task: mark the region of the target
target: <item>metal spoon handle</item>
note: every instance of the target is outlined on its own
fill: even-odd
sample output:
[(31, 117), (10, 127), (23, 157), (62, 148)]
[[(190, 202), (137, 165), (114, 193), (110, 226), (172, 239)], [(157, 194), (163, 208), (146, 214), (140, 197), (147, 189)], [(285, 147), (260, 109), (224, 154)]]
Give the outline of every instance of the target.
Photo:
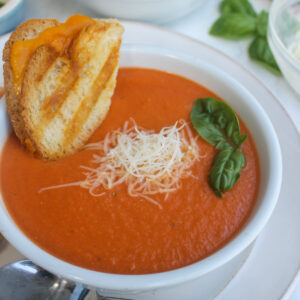
[(119, 298), (113, 297), (109, 297), (100, 295), (97, 291), (92, 291), (86, 288), (85, 288), (81, 285), (77, 285), (74, 291), (70, 297), (70, 300), (112, 300), (133, 300), (131, 299)]
[(5, 300), (9, 299), (18, 300), (30, 300), (34, 299), (53, 300), (131, 300), (122, 298), (106, 297), (100, 295), (95, 291), (88, 290), (82, 285), (67, 281), (39, 267), (29, 260), (25, 260), (12, 263), (5, 266), (0, 269), (0, 300)]

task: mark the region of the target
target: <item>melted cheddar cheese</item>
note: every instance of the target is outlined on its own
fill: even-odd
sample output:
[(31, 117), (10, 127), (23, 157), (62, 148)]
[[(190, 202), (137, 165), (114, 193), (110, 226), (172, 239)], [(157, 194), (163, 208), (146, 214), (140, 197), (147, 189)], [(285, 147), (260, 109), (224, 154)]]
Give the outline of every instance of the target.
[(14, 87), (17, 95), (20, 95), (21, 86), (26, 67), (28, 63), (31, 56), (37, 48), (43, 45), (49, 45), (53, 47), (59, 54), (64, 52), (65, 50), (70, 44), (73, 39), (79, 32), (82, 28), (88, 24), (95, 22), (94, 20), (88, 17), (80, 15), (74, 15), (69, 18), (66, 22), (58, 26), (52, 27), (45, 30), (37, 37), (33, 39), (22, 41), (18, 41), (14, 43), (11, 50), (10, 61), (11, 66), (13, 73)]

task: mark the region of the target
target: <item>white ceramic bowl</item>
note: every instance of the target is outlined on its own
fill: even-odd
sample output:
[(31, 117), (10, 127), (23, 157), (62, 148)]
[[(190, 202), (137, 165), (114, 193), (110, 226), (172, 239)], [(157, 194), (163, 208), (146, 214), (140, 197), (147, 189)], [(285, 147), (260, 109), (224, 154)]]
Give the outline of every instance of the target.
[(9, 0), (4, 6), (0, 8), (0, 35), (1, 35), (10, 31), (20, 24), (21, 20), (22, 20), (23, 12), (24, 1), (22, 0)]
[(157, 23), (165, 23), (184, 16), (191, 12), (200, 6), (204, 0), (108, 0), (80, 0), (82, 3), (100, 14), (107, 17), (115, 17), (123, 19), (127, 19), (145, 21)]
[[(0, 229), (9, 242), (27, 257), (42, 267), (65, 278), (86, 284), (101, 289), (101, 293), (113, 295), (122, 294), (127, 298), (136, 293), (144, 293), (173, 285), (180, 284), (199, 277), (222, 265), (234, 257), (247, 247), (257, 236), (267, 222), (275, 206), (280, 191), (282, 169), (280, 148), (275, 132), (269, 119), (255, 98), (239, 83), (220, 70), (196, 58), (172, 51), (154, 47), (135, 45), (121, 47), (121, 66), (133, 66), (158, 69), (181, 75), (205, 86), (219, 95), (229, 103), (246, 123), (255, 141), (259, 155), (261, 170), (260, 191), (253, 211), (247, 223), (234, 239), (217, 252), (202, 260), (188, 266), (171, 271), (146, 275), (120, 275), (91, 271), (65, 262), (45, 252), (29, 240), (14, 223), (7, 210), (2, 199), (0, 197)], [(0, 147), (2, 147), (10, 128), (3, 101), (0, 105)]]
[(282, 72), (288, 82), (300, 96), (300, 60), (296, 59), (289, 49), (294, 41), (298, 40), (300, 50), (300, 0), (277, 0), (273, 2), (270, 12), (268, 31), (268, 40), (273, 53)]

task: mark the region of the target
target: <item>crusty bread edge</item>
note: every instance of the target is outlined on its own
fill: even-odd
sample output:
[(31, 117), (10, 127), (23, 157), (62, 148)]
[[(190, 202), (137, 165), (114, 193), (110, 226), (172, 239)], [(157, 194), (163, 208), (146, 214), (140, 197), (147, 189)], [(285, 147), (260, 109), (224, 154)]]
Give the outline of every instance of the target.
[(4, 81), (5, 93), (6, 105), (9, 116), (16, 135), (20, 139), (21, 143), (27, 147), (30, 152), (34, 152), (35, 148), (28, 138), (25, 128), (24, 121), (22, 117), (21, 110), (19, 103), (19, 99), (16, 93), (15, 89), (13, 85), (13, 73), (10, 62), (10, 57), (12, 46), (14, 42), (19, 41), (30, 39), (37, 37), (41, 32), (50, 27), (56, 26), (60, 24), (57, 20), (53, 19), (32, 19), (27, 21), (26, 21), (17, 27), (15, 31), (11, 35), (4, 47), (3, 54), (2, 58), (4, 63), (3, 68)]

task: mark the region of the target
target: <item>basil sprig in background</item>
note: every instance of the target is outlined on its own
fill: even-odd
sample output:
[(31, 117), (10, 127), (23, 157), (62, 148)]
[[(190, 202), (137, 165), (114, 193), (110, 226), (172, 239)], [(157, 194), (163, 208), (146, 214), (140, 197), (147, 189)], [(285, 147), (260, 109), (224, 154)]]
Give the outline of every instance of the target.
[(264, 10), (257, 14), (251, 4), (248, 0), (223, 0), (220, 4), (220, 9), (221, 15), (212, 26), (210, 30), (210, 34), (216, 36), (225, 38), (238, 40), (252, 36), (255, 36), (249, 47), (248, 51), (250, 58), (260, 63), (271, 71), (277, 74), (281, 74), (280, 70), (270, 49), (267, 39), (268, 13)]
[(212, 167), (209, 176), (209, 183), (217, 196), (222, 197), (222, 192), (230, 189), (233, 187), (240, 177), (242, 168), (245, 166), (245, 158), (243, 153), (238, 150), (247, 137), (248, 136), (240, 133), (239, 121), (235, 113), (229, 105), (221, 101), (211, 97), (197, 99), (194, 104), (191, 113), (190, 118), (195, 129), (202, 138), (216, 147), (216, 149), (220, 150), (214, 159)]

